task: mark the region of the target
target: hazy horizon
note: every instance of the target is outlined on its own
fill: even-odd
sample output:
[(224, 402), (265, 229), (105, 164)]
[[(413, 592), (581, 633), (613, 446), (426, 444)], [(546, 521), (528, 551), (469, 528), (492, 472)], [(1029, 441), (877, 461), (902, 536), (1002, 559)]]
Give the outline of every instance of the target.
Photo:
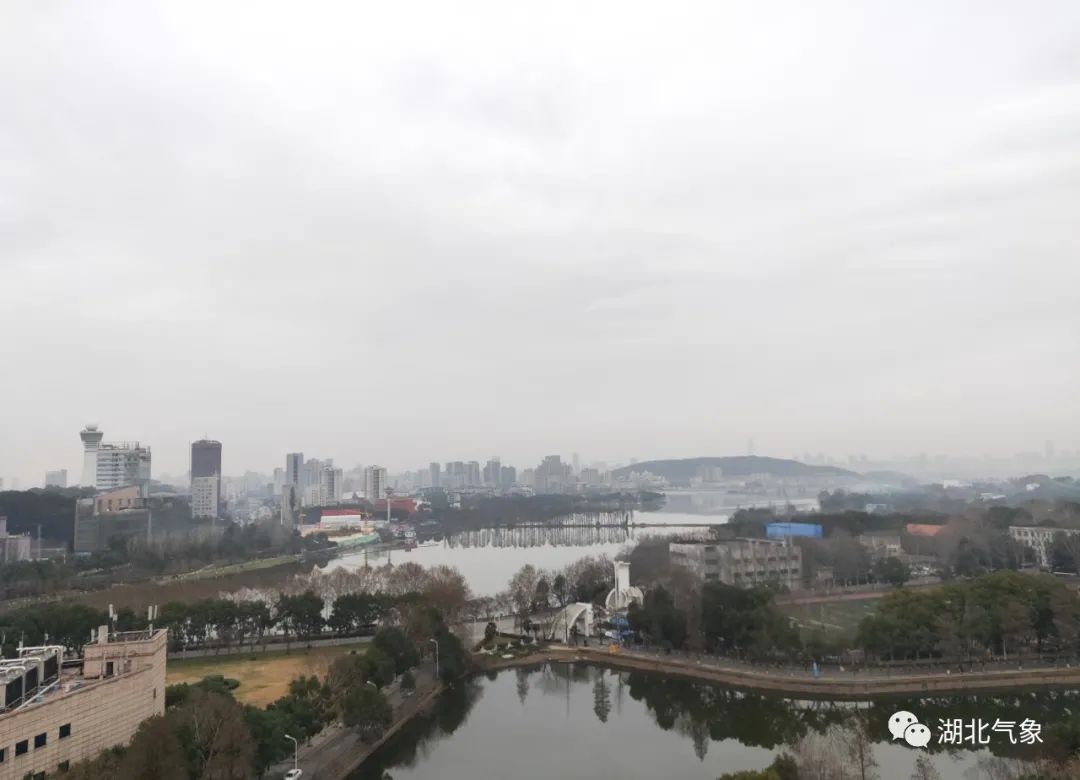
[(0, 475), (29, 487), (58, 467), (79, 481), (82, 426), (97, 422), (108, 440), (136, 439), (154, 448), (154, 475), (187, 470), (188, 443), (205, 435), (223, 442), (226, 473), (282, 467), (286, 452), (401, 470), (438, 461), (501, 458), (521, 468), (551, 453), (607, 462), (746, 453), (786, 458), (806, 452), (890, 459), (919, 453), (1007, 457), (1019, 452), (1080, 451), (1080, 319), (1076, 205), (1080, 200), (1080, 4), (1048, 1), (1031, 14), (1015, 3), (948, 0), (925, 9), (831, 2), (688, 4), (581, 4), (411, 3), (371, 9), (350, 4), (259, 4), (258, 9), (194, 2), (16, 3), (0, 10), (0, 345)]

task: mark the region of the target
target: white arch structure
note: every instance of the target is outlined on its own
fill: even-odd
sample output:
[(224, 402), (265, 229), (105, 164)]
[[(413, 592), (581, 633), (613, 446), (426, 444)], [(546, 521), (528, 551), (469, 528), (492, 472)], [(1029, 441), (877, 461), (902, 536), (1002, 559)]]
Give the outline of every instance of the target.
[(578, 633), (585, 636), (591, 635), (594, 621), (593, 609), (592, 604), (579, 602), (567, 605), (555, 613), (545, 633), (545, 638), (549, 640), (556, 639), (564, 639), (572, 633), (574, 627), (577, 625)]

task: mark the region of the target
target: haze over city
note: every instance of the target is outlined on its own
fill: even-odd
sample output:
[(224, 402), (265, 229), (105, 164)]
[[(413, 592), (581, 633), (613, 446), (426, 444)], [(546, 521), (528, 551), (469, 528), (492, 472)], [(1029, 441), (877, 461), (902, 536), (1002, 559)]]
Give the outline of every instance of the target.
[(379, 462), (400, 470), (433, 460), (486, 458), (531, 465), (553, 452), (606, 461), (745, 453), (752, 437), (758, 454), (905, 457), (924, 452), (977, 456), (1080, 449), (1075, 203), (1080, 192), (1080, 8), (1071, 2), (1040, 3), (1041, 13), (1018, 15), (1013, 3), (944, 3), (929, 9), (793, 2), (761, 15), (754, 3), (666, 5), (663, 16), (633, 3), (546, 6), (543, 15), (500, 3), (409, 5), (370, 11), (350, 5), (306, 9), (302, 24), (292, 3), (231, 8), (201, 3), (6, 4), (0, 26), (0, 299), (0, 359), (8, 367), (0, 396), (0, 475), (34, 486), (48, 468), (79, 469), (78, 429), (95, 421), (115, 439), (137, 439), (153, 447), (155, 473), (184, 473), (190, 442), (207, 434), (226, 443), (226, 471), (272, 470), (289, 450), (320, 453), (344, 464)]

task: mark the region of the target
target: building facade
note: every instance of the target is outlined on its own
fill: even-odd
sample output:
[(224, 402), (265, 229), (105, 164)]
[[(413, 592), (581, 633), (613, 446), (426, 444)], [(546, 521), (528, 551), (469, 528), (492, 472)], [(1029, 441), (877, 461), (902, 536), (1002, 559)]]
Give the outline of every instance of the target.
[(123, 442), (114, 444), (105, 443), (99, 446), (96, 455), (96, 487), (100, 490), (111, 490), (131, 485), (147, 485), (151, 477), (151, 453), (149, 447), (143, 447), (137, 442)]
[(32, 541), (29, 534), (9, 535), (7, 529), (7, 520), (6, 516), (0, 516), (0, 562), (13, 562), (30, 560), (32, 556)]
[(300, 453), (290, 453), (286, 455), (286, 462), (284, 480), (284, 484), (290, 484), (302, 491), (303, 485), (302, 477), (304, 461), (304, 456), (301, 451)]
[(3, 707), (0, 711), (0, 780), (46, 777), (63, 772), (70, 765), (97, 756), (102, 750), (129, 743), (142, 721), (164, 712), (165, 694), (166, 631), (162, 630), (110, 634), (104, 625), (96, 633), (95, 641), (85, 646), (81, 669), (68, 669), (63, 662), (63, 647), (21, 648), (19, 658), (0, 662), (0, 678), (3, 682)]
[(220, 489), (221, 485), (220, 477), (215, 475), (208, 477), (192, 477), (191, 484), (191, 512), (193, 518), (212, 519), (219, 517), (220, 513), (221, 499)]
[(1080, 534), (1080, 529), (1068, 529), (1045, 527), (1009, 526), (1010, 537), (1032, 549), (1034, 553), (1036, 563), (1040, 568), (1050, 570), (1052, 566), (1051, 545), (1056, 535), (1061, 534), (1068, 536), (1075, 536)]
[(874, 560), (893, 557), (899, 557), (903, 554), (903, 550), (900, 535), (894, 532), (886, 531), (882, 532), (867, 532), (860, 535), (857, 540), (868, 552)]
[(74, 549), (77, 554), (87, 554), (106, 549), (113, 539), (125, 540), (132, 539), (149, 542), (152, 535), (152, 525), (151, 510), (139, 487), (129, 486), (100, 494), (93, 498), (79, 499), (76, 505), (74, 529)]
[(192, 516), (196, 518), (215, 518), (220, 517), (223, 497), (221, 477), (222, 471), (222, 444), (217, 441), (204, 439), (191, 443), (191, 504)]
[(379, 466), (370, 466), (365, 469), (365, 496), (368, 501), (373, 503), (379, 499), (385, 496), (385, 490), (387, 486), (386, 473), (386, 469)]
[(66, 469), (52, 471), (47, 471), (45, 478), (45, 487), (54, 487), (67, 488), (68, 473)]
[(788, 540), (738, 538), (729, 540), (680, 543), (670, 543), (669, 548), (671, 562), (684, 567), (706, 582), (721, 582), (732, 586), (747, 587), (774, 583), (795, 591), (802, 585), (802, 550)]
[(325, 504), (341, 503), (343, 490), (343, 470), (332, 465), (324, 465), (320, 471), (319, 480), (319, 490), (318, 503)]

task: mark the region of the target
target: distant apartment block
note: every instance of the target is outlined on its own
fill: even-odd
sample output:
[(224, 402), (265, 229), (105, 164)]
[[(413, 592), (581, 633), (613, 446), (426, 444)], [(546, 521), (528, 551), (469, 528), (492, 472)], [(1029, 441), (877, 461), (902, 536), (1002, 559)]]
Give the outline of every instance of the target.
[(21, 647), (16, 658), (0, 660), (0, 780), (51, 777), (64, 772), (69, 766), (115, 746), (128, 744), (142, 721), (165, 711), (166, 630), (109, 634), (107, 625), (98, 628), (94, 641), (84, 647), (81, 665), (68, 663), (61, 646)]
[(211, 477), (192, 477), (191, 484), (191, 510), (193, 518), (209, 519), (218, 517), (221, 502), (220, 493), (221, 479), (216, 476)]
[(343, 495), (343, 470), (332, 465), (324, 465), (320, 470), (318, 486), (318, 501), (320, 505), (340, 503)]
[(385, 490), (387, 486), (387, 473), (385, 468), (378, 466), (370, 466), (365, 469), (365, 486), (364, 490), (367, 501), (374, 503), (379, 499), (385, 497)]
[(52, 471), (47, 471), (45, 478), (45, 487), (54, 487), (67, 488), (68, 473), (66, 469)]
[(1061, 534), (1072, 536), (1080, 535), (1080, 529), (1068, 529), (1045, 527), (1009, 526), (1010, 537), (1032, 549), (1035, 555), (1037, 565), (1043, 569), (1052, 569), (1051, 550), (1051, 545), (1056, 535)]
[(748, 587), (774, 583), (794, 590), (801, 587), (802, 569), (802, 550), (789, 541), (749, 538), (739, 538), (730, 540), (676, 543), (669, 544), (671, 563), (684, 567), (706, 582), (716, 581), (735, 586)]

